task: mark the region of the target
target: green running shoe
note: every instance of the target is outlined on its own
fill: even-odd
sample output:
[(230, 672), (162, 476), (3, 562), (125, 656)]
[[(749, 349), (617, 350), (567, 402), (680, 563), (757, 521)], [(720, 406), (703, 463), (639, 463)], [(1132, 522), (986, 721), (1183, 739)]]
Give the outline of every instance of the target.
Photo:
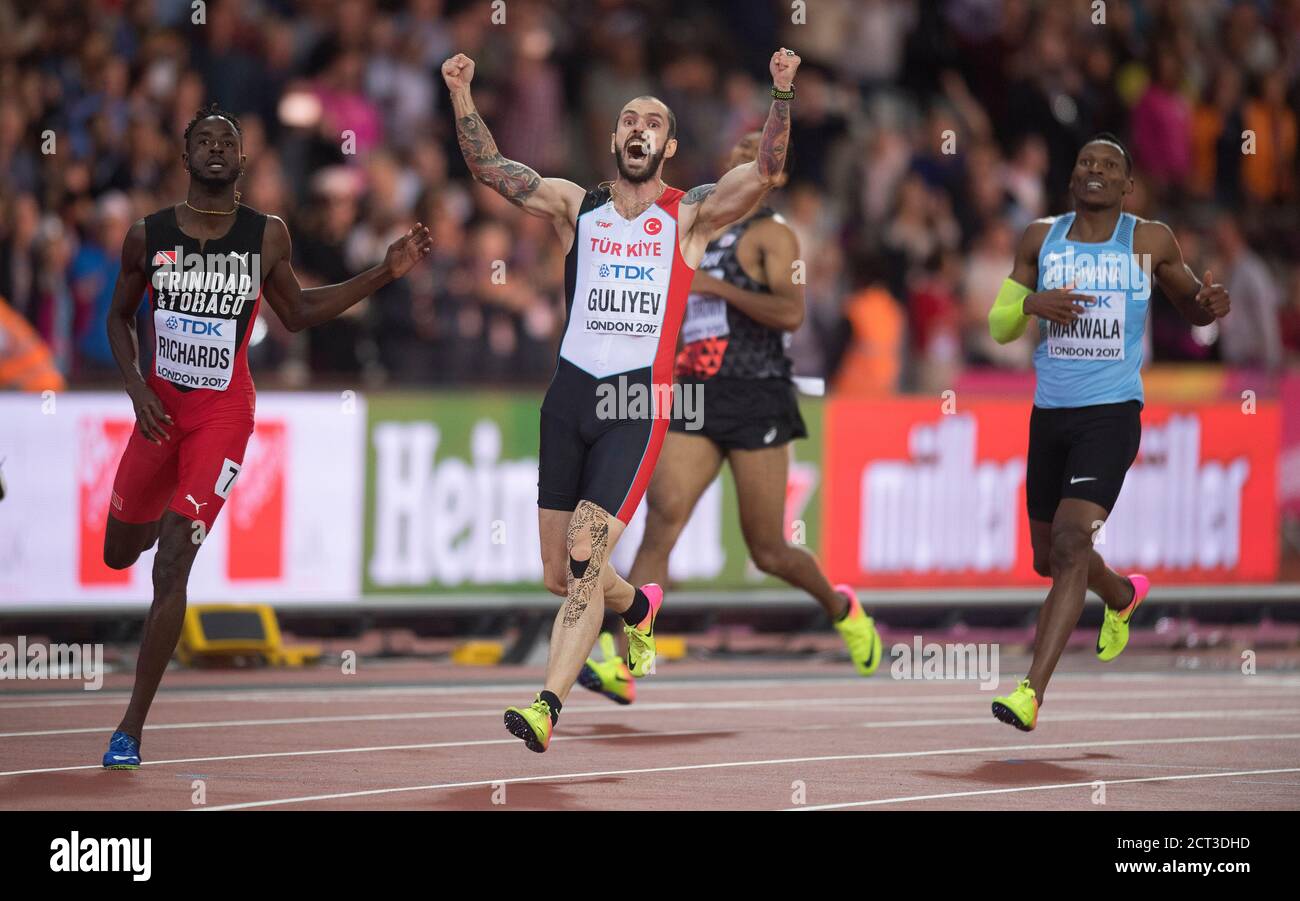
[(878, 666), (882, 657), (882, 641), (871, 617), (865, 614), (853, 588), (845, 583), (834, 586), (835, 590), (848, 598), (850, 606), (848, 614), (834, 625), (841, 635), (848, 648), (853, 662), (860, 675), (871, 676)]
[(1096, 654), (1101, 661), (1110, 661), (1119, 655), (1126, 647), (1129, 636), (1129, 624), (1132, 615), (1150, 591), (1150, 580), (1142, 574), (1134, 573), (1127, 576), (1134, 589), (1133, 599), (1127, 607), (1118, 612), (1106, 606), (1103, 620), (1096, 643)]
[(1035, 690), (1031, 688), (1028, 679), (1022, 679), (1010, 696), (994, 698), (992, 704), (993, 715), (1002, 722), (1010, 724), (1023, 731), (1032, 731), (1036, 726), (1039, 705)]
[(623, 626), (628, 642), (628, 667), (632, 675), (639, 678), (653, 672), (656, 653), (654, 634), (654, 624), (663, 603), (664, 597), (662, 588), (653, 582), (640, 587), (649, 602), (649, 612), (638, 626)]
[(617, 653), (612, 634), (605, 632), (600, 635), (599, 642), (604, 660), (599, 662), (589, 657), (586, 661), (578, 677), (579, 684), (621, 705), (626, 705), (634, 702), (636, 694), (635, 682), (625, 662)]
[(504, 722), (509, 732), (514, 736), (524, 741), (529, 750), (539, 753), (546, 751), (550, 740), (553, 726), (550, 705), (541, 699), (539, 694), (533, 704), (527, 708), (508, 707), (504, 715)]

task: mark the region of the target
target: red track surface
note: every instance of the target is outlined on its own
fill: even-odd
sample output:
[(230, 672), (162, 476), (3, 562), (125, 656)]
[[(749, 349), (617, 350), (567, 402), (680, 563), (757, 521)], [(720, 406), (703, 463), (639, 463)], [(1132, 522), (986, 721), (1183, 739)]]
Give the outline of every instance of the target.
[[(1173, 654), (1131, 654), (1106, 667), (1084, 654), (1068, 655), (1051, 687), (1036, 732), (1024, 734), (997, 722), (988, 713), (992, 695), (973, 682), (895, 680), (885, 666), (871, 679), (854, 678), (844, 662), (661, 662), (658, 675), (640, 681), (637, 703), (623, 708), (575, 687), (548, 753), (532, 754), (503, 730), (504, 706), (529, 702), (541, 679), (537, 667), (466, 668), (422, 662), (361, 661), (356, 676), (323, 667), (299, 671), (172, 671), (166, 676), (145, 734), (142, 770), (105, 772), (97, 764), (125, 703), (129, 675), (111, 675), (99, 692), (70, 691), (67, 681), (0, 685), (0, 809), (194, 809), (195, 780), (203, 780), (207, 809), (773, 809), (843, 805), (853, 809), (1300, 809), (1300, 678), (1291, 659), (1260, 659), (1260, 675), (1244, 676), (1227, 660), (1198, 659), (1199, 671), (1176, 670)], [(1026, 661), (1002, 657), (1004, 691)], [(1105, 783), (1104, 808), (1095, 804)]]

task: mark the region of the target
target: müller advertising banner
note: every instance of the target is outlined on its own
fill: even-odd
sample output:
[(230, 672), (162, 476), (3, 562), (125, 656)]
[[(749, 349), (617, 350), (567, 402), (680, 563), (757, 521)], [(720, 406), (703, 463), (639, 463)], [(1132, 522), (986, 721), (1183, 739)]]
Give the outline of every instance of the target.
[[(945, 407), (939, 400), (831, 401), (827, 407), (823, 554), (833, 579), (869, 586), (984, 586), (1045, 584), (1033, 571), (1025, 506), (1024, 483), (1030, 406), (1022, 402), (979, 401)], [(1109, 564), (1121, 570), (1141, 570), (1159, 581), (1185, 583), (1275, 580), (1279, 565), (1277, 473), (1281, 426), (1278, 406), (1270, 402), (1256, 406), (1228, 403), (1181, 406), (1150, 404), (1143, 409), (1141, 449), (1108, 522), (1096, 532), (1096, 545)]]

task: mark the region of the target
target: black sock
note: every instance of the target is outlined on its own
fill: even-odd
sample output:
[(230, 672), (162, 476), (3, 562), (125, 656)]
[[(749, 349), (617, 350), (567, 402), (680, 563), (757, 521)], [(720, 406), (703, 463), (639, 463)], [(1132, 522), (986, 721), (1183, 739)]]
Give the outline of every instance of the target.
[(626, 625), (635, 627), (646, 618), (650, 609), (648, 598), (639, 587), (634, 592), (634, 598), (630, 607), (620, 615)]
[(570, 556), (569, 560), (571, 572), (575, 579), (581, 579), (584, 575), (590, 563), (590, 559), (580, 561)]
[(551, 719), (553, 727), (557, 723), (562, 704), (558, 698), (554, 693), (544, 689), (540, 694), (540, 699), (548, 704), (551, 710)]
[(842, 622), (848, 617), (852, 610), (852, 601), (850, 597), (842, 592), (836, 592), (841, 597), (843, 597), (846, 603), (846, 607), (844, 613), (834, 619), (835, 622)]

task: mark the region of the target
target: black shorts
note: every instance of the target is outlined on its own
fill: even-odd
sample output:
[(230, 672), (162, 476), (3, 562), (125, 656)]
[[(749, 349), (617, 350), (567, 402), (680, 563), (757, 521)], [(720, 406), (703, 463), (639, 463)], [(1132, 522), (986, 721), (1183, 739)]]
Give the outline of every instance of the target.
[(1127, 472), (1137, 455), (1141, 438), (1140, 403), (1135, 401), (1073, 408), (1032, 408), (1026, 478), (1027, 509), (1030, 520), (1051, 522), (1061, 498), (1076, 498), (1096, 503), (1110, 513), (1120, 492)]
[[(670, 428), (674, 431), (706, 437), (724, 450), (749, 450), (781, 446), (794, 439), (807, 437), (808, 432), (800, 412), (794, 385), (783, 378), (743, 379), (715, 377), (707, 380), (682, 379), (679, 384), (683, 394), (682, 402), (675, 411)], [(693, 391), (696, 402), (693, 406), (685, 395)]]
[(538, 507), (572, 512), (580, 500), (588, 500), (628, 524), (644, 494), (669, 425), (668, 406), (658, 410), (647, 402), (651, 394), (651, 370), (647, 368), (600, 379), (593, 376), (561, 358), (542, 405), (540, 420)]

